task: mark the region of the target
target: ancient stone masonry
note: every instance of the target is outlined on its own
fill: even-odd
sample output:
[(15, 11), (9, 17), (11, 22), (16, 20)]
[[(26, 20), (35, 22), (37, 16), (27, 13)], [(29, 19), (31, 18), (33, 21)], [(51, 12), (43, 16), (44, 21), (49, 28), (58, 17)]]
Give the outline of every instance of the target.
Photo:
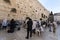
[[(0, 19), (7, 18), (8, 19), (12, 19), (13, 18), (18, 20), (22, 19), (23, 20), (27, 17), (29, 17), (33, 19), (33, 20), (36, 19), (41, 19), (39, 18), (47, 19), (49, 14), (49, 11), (42, 6), (41, 3), (38, 2), (38, 0), (7, 0), (9, 1), (5, 0), (0, 0)], [(42, 15), (43, 13), (43, 17)], [(9, 3), (10, 3), (10, 4), (9, 5)]]

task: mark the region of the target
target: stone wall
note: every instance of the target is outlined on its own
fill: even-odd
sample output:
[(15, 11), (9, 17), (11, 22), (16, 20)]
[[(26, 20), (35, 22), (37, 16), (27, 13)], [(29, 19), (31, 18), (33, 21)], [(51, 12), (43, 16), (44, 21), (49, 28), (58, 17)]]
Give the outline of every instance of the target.
[[(41, 18), (41, 14), (45, 15), (45, 18), (42, 19), (47, 19), (49, 14), (49, 11), (40, 4), (42, 3), (40, 3), (36, 0), (10, 0), (10, 2), (11, 4), (8, 3), (3, 0), (0, 0), (0, 19), (7, 18), (8, 19), (12, 19), (13, 18), (18, 20), (23, 19), (24, 20), (27, 16), (33, 19), (33, 20), (36, 19), (40, 19)], [(12, 12), (11, 11), (12, 8), (14, 8), (18, 11), (16, 13)]]

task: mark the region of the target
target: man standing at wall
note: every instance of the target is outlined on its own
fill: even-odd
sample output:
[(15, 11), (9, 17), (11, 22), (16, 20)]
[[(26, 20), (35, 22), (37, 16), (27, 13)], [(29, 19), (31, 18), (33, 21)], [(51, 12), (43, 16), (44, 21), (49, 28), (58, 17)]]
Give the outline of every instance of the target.
[(28, 17), (27, 20), (28, 18), (27, 25), (27, 35), (26, 39), (29, 39), (29, 33), (31, 38), (32, 36), (32, 27), (33, 23), (31, 18)]

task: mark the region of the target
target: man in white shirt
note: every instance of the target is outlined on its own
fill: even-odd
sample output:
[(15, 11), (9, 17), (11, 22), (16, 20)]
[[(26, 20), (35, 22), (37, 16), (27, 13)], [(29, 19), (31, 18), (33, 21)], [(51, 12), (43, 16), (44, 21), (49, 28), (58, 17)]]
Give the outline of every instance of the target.
[(2, 23), (2, 28), (5, 29), (6, 29), (7, 25), (8, 25), (7, 20), (8, 19), (4, 19)]

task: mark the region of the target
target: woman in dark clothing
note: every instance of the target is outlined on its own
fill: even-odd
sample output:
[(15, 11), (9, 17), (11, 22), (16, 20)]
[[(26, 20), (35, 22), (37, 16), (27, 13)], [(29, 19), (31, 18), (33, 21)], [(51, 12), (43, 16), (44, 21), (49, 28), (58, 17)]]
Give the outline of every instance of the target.
[(10, 22), (10, 30), (8, 30), (8, 33), (13, 33), (16, 27), (16, 23), (14, 19), (13, 18)]

